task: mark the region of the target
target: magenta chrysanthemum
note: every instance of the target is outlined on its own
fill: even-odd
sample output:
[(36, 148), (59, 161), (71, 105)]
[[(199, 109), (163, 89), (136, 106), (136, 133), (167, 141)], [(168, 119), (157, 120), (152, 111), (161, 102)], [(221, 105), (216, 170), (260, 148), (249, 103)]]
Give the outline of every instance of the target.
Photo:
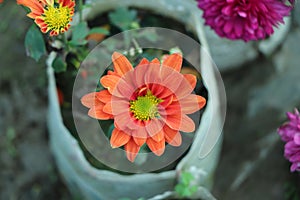
[(242, 39), (245, 41), (262, 39), (270, 35), (274, 32), (273, 27), (279, 26), (279, 23), (284, 23), (283, 17), (288, 16), (292, 7), (287, 5), (284, 1), (276, 0), (198, 0), (198, 7), (203, 10), (203, 16), (206, 20), (205, 24), (210, 26), (219, 36), (234, 40), (238, 39)]
[(278, 132), (284, 142), (286, 142), (285, 147), (284, 154), (287, 159), (292, 163), (291, 169), (289, 169), (293, 172), (296, 171), (300, 171), (300, 116), (299, 112), (296, 108), (294, 113), (287, 112), (287, 116), (289, 120), (290, 121), (281, 126), (278, 130)]

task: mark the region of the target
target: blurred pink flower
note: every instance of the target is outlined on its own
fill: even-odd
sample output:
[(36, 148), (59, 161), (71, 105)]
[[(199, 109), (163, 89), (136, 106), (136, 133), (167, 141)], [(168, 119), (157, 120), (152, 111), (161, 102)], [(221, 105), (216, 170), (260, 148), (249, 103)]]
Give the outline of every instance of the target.
[(203, 16), (206, 20), (205, 24), (210, 26), (219, 36), (234, 40), (241, 39), (245, 41), (262, 39), (270, 35), (274, 32), (273, 27), (277, 27), (280, 23), (284, 23), (283, 17), (288, 16), (293, 6), (285, 4), (285, 1), (277, 0), (198, 0), (198, 7), (203, 10)]
[(289, 169), (293, 172), (296, 171), (300, 171), (300, 117), (299, 112), (296, 108), (294, 113), (287, 112), (287, 116), (289, 120), (290, 121), (286, 123), (281, 126), (278, 130), (278, 132), (284, 142), (286, 142), (285, 147), (284, 154), (287, 159), (292, 163), (291, 169)]

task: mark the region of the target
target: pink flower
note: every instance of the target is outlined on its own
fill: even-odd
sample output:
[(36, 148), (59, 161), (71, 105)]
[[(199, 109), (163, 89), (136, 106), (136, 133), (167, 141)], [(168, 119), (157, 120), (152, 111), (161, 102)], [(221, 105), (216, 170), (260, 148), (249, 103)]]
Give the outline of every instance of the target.
[(219, 36), (234, 40), (241, 39), (245, 41), (262, 39), (270, 35), (274, 32), (273, 27), (277, 27), (280, 23), (284, 23), (283, 17), (288, 16), (292, 7), (285, 4), (285, 1), (275, 0), (198, 0), (198, 7), (203, 10), (203, 16), (206, 20), (205, 24), (210, 26)]
[(287, 112), (287, 116), (289, 120), (290, 121), (281, 126), (278, 130), (279, 135), (281, 136), (282, 140), (286, 142), (285, 147), (284, 154), (287, 159), (292, 163), (291, 170), (292, 172), (296, 171), (300, 171), (300, 117), (299, 112), (296, 108), (294, 113)]

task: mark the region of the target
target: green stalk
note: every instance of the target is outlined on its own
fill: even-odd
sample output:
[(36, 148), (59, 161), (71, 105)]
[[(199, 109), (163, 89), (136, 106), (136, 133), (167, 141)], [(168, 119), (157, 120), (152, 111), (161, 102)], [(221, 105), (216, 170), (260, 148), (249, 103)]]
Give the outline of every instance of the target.
[(83, 20), (82, 12), (83, 8), (83, 0), (79, 0), (79, 19), (81, 23)]
[(69, 46), (66, 34), (65, 32), (63, 35), (62, 33), (62, 42), (64, 43), (65, 51), (68, 52), (69, 50)]

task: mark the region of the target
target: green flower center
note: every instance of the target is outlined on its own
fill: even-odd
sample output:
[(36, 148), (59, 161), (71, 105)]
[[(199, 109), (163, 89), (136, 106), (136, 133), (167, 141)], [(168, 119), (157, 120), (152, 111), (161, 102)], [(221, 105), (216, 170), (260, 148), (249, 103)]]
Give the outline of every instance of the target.
[(149, 120), (154, 118), (158, 118), (160, 116), (158, 110), (157, 105), (163, 101), (163, 100), (158, 98), (155, 96), (154, 96), (149, 90), (145, 96), (140, 96), (135, 100), (130, 101), (130, 110), (133, 114), (136, 119), (141, 120)]
[(71, 20), (71, 9), (66, 6), (63, 7), (60, 3), (57, 7), (55, 6), (49, 6), (45, 9), (43, 14), (44, 20), (44, 21), (48, 26), (49, 29), (54, 31), (59, 32), (63, 30), (67, 27)]

